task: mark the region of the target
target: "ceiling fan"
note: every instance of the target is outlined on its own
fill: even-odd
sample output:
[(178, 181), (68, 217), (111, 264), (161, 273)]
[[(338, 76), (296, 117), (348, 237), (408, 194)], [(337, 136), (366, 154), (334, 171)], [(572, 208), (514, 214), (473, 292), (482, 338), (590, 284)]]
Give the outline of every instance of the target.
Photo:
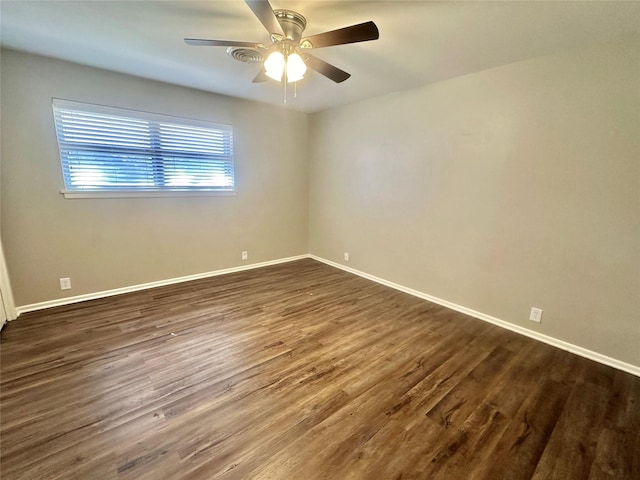
[(308, 67), (337, 83), (341, 83), (349, 78), (350, 74), (308, 53), (312, 49), (379, 39), (378, 29), (373, 20), (363, 23), (303, 38), (302, 34), (307, 24), (305, 17), (298, 13), (290, 10), (273, 10), (267, 0), (245, 0), (245, 2), (270, 34), (271, 43), (267, 44), (250, 42), (185, 38), (185, 44), (196, 46), (218, 46), (229, 47), (226, 52), (237, 60), (247, 63), (263, 63), (263, 68), (252, 82), (263, 82), (270, 78), (282, 82), (294, 82), (302, 79)]

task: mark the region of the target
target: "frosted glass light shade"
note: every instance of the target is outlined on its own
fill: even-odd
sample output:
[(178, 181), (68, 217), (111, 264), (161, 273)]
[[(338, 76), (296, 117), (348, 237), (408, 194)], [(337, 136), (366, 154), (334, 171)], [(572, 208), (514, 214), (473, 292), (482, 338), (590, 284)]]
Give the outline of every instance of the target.
[(287, 75), (287, 82), (293, 82), (298, 81), (302, 79), (307, 69), (305, 64), (301, 57), (297, 53), (293, 53), (287, 57), (286, 65)]
[(307, 69), (305, 64), (299, 54), (293, 53), (285, 57), (281, 51), (273, 51), (264, 62), (265, 72), (267, 76), (281, 83), (283, 75), (286, 69), (286, 76), (287, 82), (295, 82), (302, 79)]
[(266, 75), (273, 79), (281, 82), (285, 66), (285, 59), (282, 53), (278, 51), (273, 51), (268, 57), (264, 63), (265, 71)]

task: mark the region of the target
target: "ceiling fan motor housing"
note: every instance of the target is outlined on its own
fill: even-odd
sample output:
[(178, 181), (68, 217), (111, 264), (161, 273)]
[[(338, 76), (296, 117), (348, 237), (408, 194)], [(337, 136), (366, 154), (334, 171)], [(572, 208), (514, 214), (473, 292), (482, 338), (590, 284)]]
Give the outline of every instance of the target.
[(302, 34), (306, 27), (307, 22), (304, 16), (296, 12), (289, 10), (275, 10), (274, 13), (285, 35), (285, 39), (293, 42), (298, 45), (302, 37)]

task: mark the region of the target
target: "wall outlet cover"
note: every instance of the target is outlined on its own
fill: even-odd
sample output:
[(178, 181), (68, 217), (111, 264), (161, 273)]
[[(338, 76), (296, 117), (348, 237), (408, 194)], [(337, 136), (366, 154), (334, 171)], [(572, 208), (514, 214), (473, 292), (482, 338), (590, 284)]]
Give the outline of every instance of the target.
[(543, 310), (539, 308), (533, 307), (532, 307), (530, 312), (530, 316), (529, 319), (535, 322), (540, 323), (542, 318)]

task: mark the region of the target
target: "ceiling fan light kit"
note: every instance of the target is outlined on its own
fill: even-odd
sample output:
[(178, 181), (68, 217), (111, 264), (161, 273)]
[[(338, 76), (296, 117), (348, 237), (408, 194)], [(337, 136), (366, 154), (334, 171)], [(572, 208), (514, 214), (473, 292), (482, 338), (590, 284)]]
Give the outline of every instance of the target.
[(287, 82), (295, 82), (300, 80), (303, 78), (307, 68), (299, 53), (282, 54), (278, 49), (272, 52), (264, 63), (265, 72), (268, 77), (280, 82), (283, 78), (284, 75)]
[(245, 2), (268, 31), (271, 43), (267, 45), (259, 43), (185, 38), (185, 43), (194, 46), (228, 46), (227, 52), (232, 58), (245, 63), (263, 63), (263, 67), (252, 82), (262, 82), (270, 78), (280, 82), (296, 82), (303, 79), (307, 69), (313, 70), (337, 83), (341, 83), (350, 77), (350, 74), (308, 53), (309, 50), (331, 46), (379, 39), (378, 27), (372, 21), (302, 38), (307, 22), (304, 16), (291, 10), (273, 10), (267, 0), (245, 0)]

